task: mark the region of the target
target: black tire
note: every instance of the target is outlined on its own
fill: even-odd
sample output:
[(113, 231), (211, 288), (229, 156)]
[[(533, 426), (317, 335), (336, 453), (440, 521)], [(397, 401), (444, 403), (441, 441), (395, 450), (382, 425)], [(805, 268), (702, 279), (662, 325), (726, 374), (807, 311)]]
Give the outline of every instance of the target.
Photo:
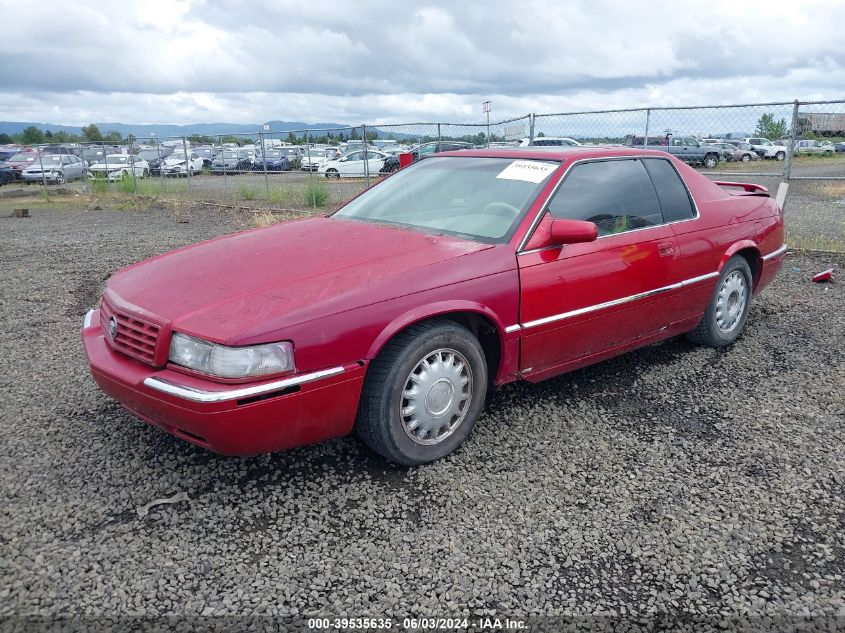
[(713, 154), (707, 154), (704, 159), (703, 164), (705, 168), (710, 169), (715, 168), (718, 164), (719, 160), (717, 156)]
[(326, 171), (326, 178), (335, 178), (339, 179), (340, 175), (338, 171), (334, 169), (330, 169)]
[[(715, 348), (721, 348), (732, 344), (740, 337), (744, 329), (747, 319), (752, 297), (753, 283), (751, 271), (748, 263), (744, 257), (736, 255), (728, 261), (721, 272), (712, 297), (703, 318), (696, 328), (687, 335), (690, 340), (698, 344)], [(719, 324), (720, 312), (720, 304), (722, 308), (727, 300), (729, 304), (730, 295), (726, 295), (726, 282), (735, 272), (744, 278), (744, 302), (741, 306), (737, 306), (736, 320), (731, 322), (731, 329), (723, 329)]]
[(781, 161), (783, 161), (785, 158), (785, 152), (781, 151), (778, 151), (775, 156), (776, 160)]
[(60, 185), (64, 184), (65, 180), (64, 174), (61, 171), (56, 173), (56, 185)]
[(150, 176), (150, 170), (148, 169), (144, 169), (142, 174), (142, 178), (149, 178)]
[(752, 159), (751, 155), (747, 153), (743, 153), (745, 154), (742, 154), (741, 161), (744, 162), (750, 162)]
[[(407, 466), (423, 464), (437, 460), (455, 451), (471, 432), (484, 404), (488, 382), (486, 362), (483, 350), (475, 337), (463, 326), (447, 319), (435, 319), (410, 326), (387, 343), (370, 365), (363, 386), (355, 428), (359, 437), (373, 450), (389, 460)], [(444, 352), (445, 358), (454, 351), (464, 359), (452, 355), (451, 367), (455, 368), (465, 360), (468, 366), (470, 398), (462, 415), (449, 433), (435, 443), (424, 444), (425, 435), (416, 440), (410, 438), (414, 431), (406, 430), (404, 419), (412, 416), (402, 414), (411, 404), (406, 397), (406, 386), (411, 383), (411, 373), (426, 360), (443, 358), (438, 352)], [(420, 400), (429, 419), (429, 400), (436, 382)], [(453, 390), (449, 396), (448, 408), (455, 401)], [(444, 431), (445, 425), (435, 432)], [(452, 388), (454, 383), (447, 381)], [(424, 376), (424, 372), (415, 375)]]

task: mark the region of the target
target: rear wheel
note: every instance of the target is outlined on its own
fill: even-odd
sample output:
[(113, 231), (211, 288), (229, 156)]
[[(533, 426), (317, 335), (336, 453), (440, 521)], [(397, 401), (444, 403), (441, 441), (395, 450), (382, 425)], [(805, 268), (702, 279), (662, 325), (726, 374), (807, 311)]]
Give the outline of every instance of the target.
[(699, 344), (717, 348), (729, 345), (736, 341), (744, 329), (750, 307), (752, 288), (752, 277), (750, 268), (745, 258), (738, 255), (729, 260), (721, 272), (716, 288), (703, 318), (696, 328), (687, 335), (689, 339)]
[(742, 162), (747, 162), (751, 161), (752, 158), (750, 154), (746, 153), (744, 153), (741, 158)]
[(781, 151), (778, 151), (775, 156), (776, 160), (781, 161), (783, 161), (785, 158), (785, 152)]
[(487, 368), (483, 352), (477, 340), (466, 328), (449, 320), (439, 319), (413, 325), (390, 341), (369, 367), (362, 392), (356, 424), (357, 434), (369, 447), (389, 460), (408, 466), (427, 463), (441, 458), (455, 451), (471, 432), (483, 406), (487, 387)]
[(65, 181), (65, 177), (62, 171), (56, 173), (56, 184), (59, 185), (63, 184)]

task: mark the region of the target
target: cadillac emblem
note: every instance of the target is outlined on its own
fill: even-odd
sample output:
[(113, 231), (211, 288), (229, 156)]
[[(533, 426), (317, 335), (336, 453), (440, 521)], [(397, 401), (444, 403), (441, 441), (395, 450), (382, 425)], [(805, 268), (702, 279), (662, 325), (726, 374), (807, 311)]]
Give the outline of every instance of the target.
[(109, 319), (108, 326), (108, 333), (111, 339), (114, 339), (117, 333), (118, 325), (115, 317), (113, 316)]

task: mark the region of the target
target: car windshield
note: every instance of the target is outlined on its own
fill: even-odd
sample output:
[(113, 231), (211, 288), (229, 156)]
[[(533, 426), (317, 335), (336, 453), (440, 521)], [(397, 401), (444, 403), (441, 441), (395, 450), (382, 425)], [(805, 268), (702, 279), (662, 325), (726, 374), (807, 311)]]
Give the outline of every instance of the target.
[(185, 160), (185, 153), (182, 151), (176, 151), (178, 152), (173, 152), (169, 157), (168, 155), (168, 159), (177, 160)]
[(153, 149), (151, 150), (143, 150), (138, 153), (138, 157), (145, 160), (156, 160), (159, 158), (159, 154), (158, 150)]
[(28, 153), (20, 153), (11, 157), (7, 162), (24, 163), (35, 162), (36, 155)]
[(267, 150), (265, 153), (266, 158), (269, 159), (277, 159), (282, 157), (283, 156), (282, 152), (281, 152), (277, 150)]
[(395, 225), (417, 229), (426, 232), (452, 235), (488, 243), (504, 242), (513, 234), (519, 221), (547, 179), (561, 163), (554, 161), (477, 157), (431, 157), (400, 171), (351, 201), (332, 217)]
[(52, 165), (61, 164), (62, 160), (61, 155), (41, 155), (41, 164), (45, 165)]
[(227, 151), (223, 153), (224, 158), (229, 159), (236, 159), (240, 157), (240, 153), (233, 151)]
[(105, 162), (116, 165), (123, 164), (127, 163), (127, 155), (107, 155)]

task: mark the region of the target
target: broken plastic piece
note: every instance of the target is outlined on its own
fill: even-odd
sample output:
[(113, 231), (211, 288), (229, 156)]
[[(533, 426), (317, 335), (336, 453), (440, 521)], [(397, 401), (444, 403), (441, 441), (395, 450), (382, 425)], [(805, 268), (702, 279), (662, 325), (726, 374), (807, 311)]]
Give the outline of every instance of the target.
[(832, 281), (833, 278), (834, 268), (831, 268), (824, 271), (820, 272), (813, 276), (812, 281), (818, 283), (823, 282)]
[(168, 504), (174, 504), (183, 501), (190, 501), (186, 492), (181, 492), (167, 498), (156, 499), (142, 506), (136, 508), (138, 514), (140, 518), (146, 517), (149, 513), (150, 509), (157, 505)]

